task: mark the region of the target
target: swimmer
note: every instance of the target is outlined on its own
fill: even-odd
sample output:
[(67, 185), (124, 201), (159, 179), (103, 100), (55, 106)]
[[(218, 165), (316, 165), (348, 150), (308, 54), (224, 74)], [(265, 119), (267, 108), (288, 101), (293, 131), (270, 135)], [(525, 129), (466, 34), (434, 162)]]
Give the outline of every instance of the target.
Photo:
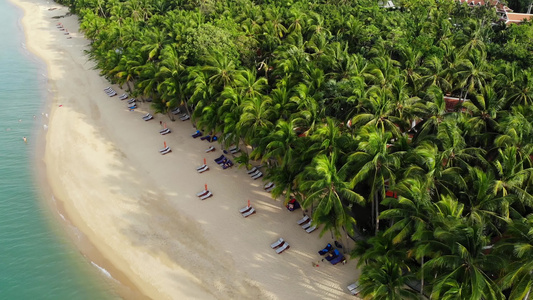
[(19, 119), (19, 123), (20, 122), (23, 120)]
[(36, 117), (37, 116), (33, 115), (33, 118), (36, 119)]
[(27, 141), (26, 137), (23, 137), (24, 142), (27, 143)]

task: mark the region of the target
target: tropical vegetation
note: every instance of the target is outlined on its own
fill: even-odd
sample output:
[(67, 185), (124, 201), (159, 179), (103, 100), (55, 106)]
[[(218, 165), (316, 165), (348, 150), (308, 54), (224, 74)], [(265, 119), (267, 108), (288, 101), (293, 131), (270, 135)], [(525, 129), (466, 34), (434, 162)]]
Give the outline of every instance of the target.
[[(533, 23), (505, 26), (492, 6), (471, 7), (452, 0), (397, 0), (395, 8), (385, 8), (370, 0), (60, 0), (80, 17), (80, 28), (91, 43), (88, 56), (107, 79), (122, 86), (137, 98), (150, 99), (154, 111), (172, 116), (169, 111), (178, 106), (190, 113), (195, 127), (219, 136), (225, 146), (240, 144), (244, 150), (238, 161), (247, 167), (254, 159), (268, 166), (266, 178), (276, 184), (271, 196), (297, 199), (322, 229), (322, 234), (331, 234), (338, 240), (363, 236), (352, 251), (362, 269), (362, 295), (369, 299), (415, 299), (424, 295), (433, 299), (528, 299), (533, 285), (533, 145)], [(420, 282), (419, 294), (408, 287), (409, 282)]]

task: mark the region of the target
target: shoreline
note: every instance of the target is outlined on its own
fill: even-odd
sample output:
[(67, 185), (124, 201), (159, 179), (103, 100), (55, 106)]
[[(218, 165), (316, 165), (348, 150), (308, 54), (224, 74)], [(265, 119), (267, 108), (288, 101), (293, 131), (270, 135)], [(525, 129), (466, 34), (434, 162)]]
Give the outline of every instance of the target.
[[(303, 232), (294, 222), (301, 217), (300, 212), (291, 213), (284, 209), (281, 202), (272, 199), (261, 189), (263, 182), (250, 180), (243, 169), (221, 170), (209, 161), (220, 155), (220, 151), (208, 154), (202, 151), (210, 145), (191, 138), (192, 126), (187, 122), (170, 122), (165, 116), (157, 115), (152, 122), (144, 122), (140, 117), (149, 110), (149, 103), (140, 103), (138, 111), (130, 112), (116, 97), (110, 98), (101, 90), (109, 84), (92, 69), (82, 51), (88, 43), (78, 31), (77, 16), (71, 16), (55, 20), (50, 17), (66, 14), (67, 9), (58, 4), (41, 1), (10, 0), (24, 10), (23, 24), (28, 50), (45, 62), (48, 73), (50, 124), (46, 136), (44, 162), (47, 181), (57, 202), (58, 212), (83, 233), (88, 243), (75, 243), (90, 261), (107, 270), (113, 278), (132, 289), (131, 293), (119, 290), (121, 296), (128, 299), (184, 299), (282, 299), (286, 298), (327, 299), (354, 299), (345, 288), (359, 276), (352, 259), (345, 267), (322, 264), (317, 268), (311, 264), (321, 258), (315, 253), (332, 240), (317, 235), (320, 229), (311, 234)], [(270, 244), (281, 236), (291, 244), (291, 248), (279, 256), (270, 249)], [(238, 214), (238, 209), (245, 205), (248, 198), (259, 212), (246, 220)], [(194, 196), (207, 183), (215, 196), (200, 203)], [(168, 123), (173, 132), (166, 137), (159, 136), (157, 119)], [(193, 168), (201, 164), (202, 158), (207, 158), (211, 171), (198, 175)], [(64, 23), (73, 37), (69, 40), (54, 26), (58, 22)], [(164, 157), (155, 151), (162, 147), (164, 140), (174, 151)], [(114, 85), (118, 93), (124, 92)]]

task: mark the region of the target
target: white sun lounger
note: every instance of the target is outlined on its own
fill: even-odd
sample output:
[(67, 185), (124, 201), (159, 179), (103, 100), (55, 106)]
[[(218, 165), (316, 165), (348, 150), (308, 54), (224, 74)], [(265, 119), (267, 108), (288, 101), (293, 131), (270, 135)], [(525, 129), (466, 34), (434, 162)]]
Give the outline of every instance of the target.
[(112, 87), (108, 86), (109, 87), (104, 88), (104, 91), (109, 91), (113, 90)]
[(311, 227), (311, 225), (312, 221), (310, 219), (309, 221), (301, 226), (302, 228), (306, 230)]
[(182, 111), (178, 108), (175, 109), (170, 112), (175, 115), (179, 114), (181, 112)]
[(307, 215), (305, 215), (302, 219), (298, 220), (297, 223), (298, 225), (302, 225), (304, 223), (309, 221), (309, 216)]
[(242, 213), (242, 216), (246, 218), (247, 217), (257, 212), (255, 210), (252, 206), (252, 208), (250, 210), (244, 213)]
[(168, 146), (164, 148), (159, 150), (161, 152), (163, 152), (168, 150), (171, 148)]
[(360, 292), (360, 284), (357, 280), (356, 282), (347, 286), (348, 289), (352, 295), (358, 295)]
[(204, 164), (196, 168), (198, 170), (202, 169), (208, 165)]
[(171, 133), (171, 130), (169, 128), (165, 128), (167, 129), (160, 130), (160, 134), (163, 135), (165, 135)]
[(204, 165), (201, 169), (197, 169), (198, 173), (202, 173), (210, 169), (209, 168), (207, 165)]
[(214, 146), (210, 146), (209, 148), (204, 151), (207, 153), (215, 150), (215, 147)]
[(253, 208), (250, 206), (245, 206), (245, 207), (240, 209), (239, 212), (242, 214), (250, 210), (251, 209)]
[(285, 242), (282, 246), (277, 249), (276, 248), (276, 253), (279, 254), (280, 254), (286, 250), (286, 249), (290, 248), (290, 245), (289, 244)]
[(125, 93), (119, 96), (120, 101), (121, 100), (124, 100), (128, 98), (128, 94)]
[(255, 172), (248, 174), (252, 177), (260, 173), (259, 169), (258, 171), (257, 169)]
[(163, 156), (164, 155), (168, 153), (172, 151), (171, 150), (170, 147), (166, 147), (166, 148), (160, 150), (160, 152)]
[(201, 200), (204, 200), (212, 196), (212, 194), (213, 193), (209, 192), (208, 193), (200, 197)]
[(136, 102), (136, 100), (137, 99), (133, 98), (127, 101), (129, 102), (127, 103), (131, 104)]
[(306, 229), (306, 232), (309, 233), (310, 233), (317, 229), (317, 228), (316, 224), (315, 226), (312, 226)]
[(203, 190), (195, 195), (199, 196), (197, 197), (201, 197), (209, 193), (209, 191), (207, 190)]
[(268, 192), (272, 192), (272, 191), (275, 187), (275, 185), (265, 190)]
[(251, 177), (254, 179), (255, 180), (263, 176), (263, 173), (259, 172), (259, 173)]
[(284, 242), (283, 238), (279, 238), (277, 241), (272, 244), (271, 243), (271, 248), (273, 249), (278, 247), (281, 246)]
[(270, 182), (264, 185), (264, 189), (266, 190), (274, 186), (274, 183), (272, 182)]
[(254, 167), (246, 172), (249, 174), (251, 174), (256, 172), (257, 170), (258, 172), (257, 167)]
[(189, 119), (191, 117), (189, 115), (185, 115), (181, 117), (180, 116), (180, 120), (185, 121)]

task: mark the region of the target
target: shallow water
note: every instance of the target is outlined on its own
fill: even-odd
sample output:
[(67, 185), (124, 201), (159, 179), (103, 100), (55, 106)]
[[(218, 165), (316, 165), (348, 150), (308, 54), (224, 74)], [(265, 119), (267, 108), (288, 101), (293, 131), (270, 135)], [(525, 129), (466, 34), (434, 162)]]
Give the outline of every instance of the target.
[[(2, 42), (0, 49), (0, 299), (118, 299), (105, 276), (105, 271), (92, 263), (79, 252), (68, 237), (55, 208), (44, 204), (43, 192), (36, 183), (33, 165), (40, 146), (36, 141), (47, 123), (47, 116), (43, 110), (46, 94), (46, 81), (44, 65), (24, 49), (24, 36), (20, 22), (22, 11), (6, 0), (0, 0), (0, 19), (4, 23), (0, 27), (0, 35)], [(22, 138), (27, 137), (27, 144)]]

